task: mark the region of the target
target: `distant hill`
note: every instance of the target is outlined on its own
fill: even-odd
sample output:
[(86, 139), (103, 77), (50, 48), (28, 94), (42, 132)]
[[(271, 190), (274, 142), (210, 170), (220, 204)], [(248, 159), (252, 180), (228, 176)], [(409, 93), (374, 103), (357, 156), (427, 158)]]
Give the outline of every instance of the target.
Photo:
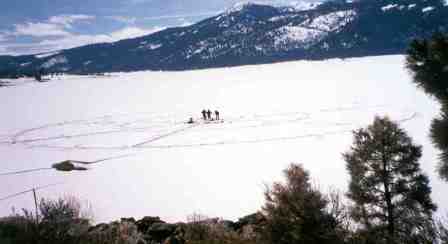
[(11, 56), (0, 56), (0, 76), (8, 76), (16, 74), (32, 73), (42, 69), (48, 72), (88, 73), (147, 70), (183, 70), (276, 62), (289, 60), (339, 58), (403, 53), (410, 41), (416, 38), (426, 38), (436, 31), (446, 32), (448, 27), (448, 7), (440, 0), (361, 0), (354, 2), (337, 1), (326, 2), (309, 9), (286, 7), (276, 7), (249, 3), (236, 6), (218, 15), (186, 27), (171, 28), (142, 37), (115, 42), (90, 45), (39, 55)]

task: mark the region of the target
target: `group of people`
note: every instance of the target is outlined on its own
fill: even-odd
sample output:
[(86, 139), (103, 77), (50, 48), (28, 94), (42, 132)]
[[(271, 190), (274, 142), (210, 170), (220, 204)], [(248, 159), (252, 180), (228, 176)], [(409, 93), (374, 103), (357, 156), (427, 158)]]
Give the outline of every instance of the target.
[[(204, 109), (203, 109), (201, 113), (202, 113), (202, 117), (204, 121), (216, 121), (220, 120), (220, 114), (218, 110), (215, 110), (214, 113), (214, 118), (212, 118), (212, 112), (209, 108), (208, 110)], [(190, 124), (194, 124), (195, 122), (193, 118), (191, 116), (190, 118), (186, 123)]]
[[(203, 109), (202, 112), (201, 111), (204, 120), (213, 120), (212, 117), (212, 112), (209, 108), (208, 110)], [(219, 111), (215, 110), (214, 113), (215, 117), (214, 120), (218, 120), (220, 119), (219, 116)]]

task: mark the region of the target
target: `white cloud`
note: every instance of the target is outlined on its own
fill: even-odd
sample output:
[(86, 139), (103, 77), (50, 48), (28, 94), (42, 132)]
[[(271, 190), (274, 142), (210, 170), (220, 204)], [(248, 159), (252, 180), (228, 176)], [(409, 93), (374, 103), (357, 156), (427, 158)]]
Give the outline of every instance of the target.
[(29, 22), (22, 24), (18, 24), (14, 25), (15, 29), (12, 33), (13, 35), (18, 36), (46, 37), (57, 36), (68, 36), (72, 34), (67, 30), (71, 28), (73, 23), (80, 21), (87, 20), (91, 20), (95, 18), (94, 16), (82, 15), (59, 15), (50, 17), (47, 21), (41, 22)]
[(129, 1), (124, 1), (124, 3), (138, 4), (147, 3), (145, 2), (150, 2), (153, 0), (127, 0)]
[(8, 39), (6, 34), (0, 33), (0, 42), (6, 41)]
[[(192, 17), (197, 17), (212, 16), (217, 14), (220, 13), (215, 11), (211, 11), (209, 12), (205, 12), (193, 14), (187, 14), (171, 15), (167, 15), (153, 16), (140, 18), (139, 20), (147, 21), (149, 20), (153, 20), (174, 19), (180, 19), (184, 20), (185, 18)], [(106, 18), (132, 25), (136, 23), (137, 22), (137, 18), (133, 17), (123, 16), (105, 16)], [(193, 24), (189, 22), (188, 25), (189, 25)]]
[(166, 15), (147, 17), (143, 18), (143, 20), (156, 20), (167, 19), (180, 18), (193, 17), (212, 16), (218, 14), (219, 14), (219, 12), (213, 11), (211, 12), (206, 12), (194, 14), (190, 14), (172, 15)]
[(53, 24), (62, 25), (66, 28), (71, 28), (73, 23), (79, 21), (91, 20), (95, 19), (95, 16), (83, 15), (60, 15), (56, 16), (53, 16), (49, 18), (48, 22)]
[(189, 21), (184, 18), (181, 18), (177, 20), (181, 23), (180, 26), (183, 27), (189, 26), (194, 24), (194, 23)]
[(51, 51), (53, 50), (51, 46), (46, 46), (42, 44), (38, 43), (17, 44), (14, 44), (8, 43), (6, 44), (0, 44), (0, 55), (20, 55), (33, 54)]
[(52, 40), (44, 40), (38, 43), (39, 46), (45, 47), (49, 47), (50, 51), (73, 48), (74, 47), (80, 46), (97, 43), (110, 42), (111, 40), (110, 36), (106, 35), (73, 35), (68, 37)]
[(153, 33), (165, 29), (160, 27), (155, 27), (150, 29), (146, 29), (135, 27), (127, 27), (109, 34), (110, 38), (114, 41), (118, 41), (119, 40), (133, 38), (141, 36), (148, 35)]
[(90, 44), (101, 43), (110, 43), (124, 39), (133, 38), (150, 34), (162, 30), (162, 27), (147, 28), (127, 27), (108, 34), (88, 35), (74, 35), (72, 34), (49, 40), (45, 40), (38, 42), (23, 44), (0, 44), (0, 55), (10, 54), (11, 55), (34, 54), (54, 51), (76, 47)]
[(6, 47), (4, 46), (0, 46), (0, 53), (7, 53), (8, 51)]
[(51, 47), (51, 51), (71, 48), (90, 44), (99, 43), (109, 43), (125, 39), (133, 38), (150, 34), (163, 29), (158, 27), (150, 29), (146, 29), (135, 27), (127, 27), (114, 32), (109, 34), (89, 35), (74, 35), (67, 37), (59, 39), (53, 40), (45, 40), (39, 43), (40, 46), (47, 47)]
[[(39, 22), (28, 22), (14, 25), (14, 30), (7, 32), (0, 32), (0, 55), (8, 54), (12, 55), (33, 54), (53, 51), (97, 43), (109, 43), (125, 39), (133, 38), (150, 34), (165, 29), (160, 27), (148, 28), (143, 28), (132, 26), (128, 26), (110, 33), (102, 34), (91, 34), (93, 35), (77, 34), (72, 32), (72, 25), (80, 21), (92, 21), (96, 16), (82, 15), (59, 15), (51, 17), (45, 21)], [(134, 24), (137, 18), (120, 16), (110, 16), (106, 18), (111, 18), (129, 24)], [(21, 36), (28, 36), (33, 37), (32, 43), (20, 43), (9, 41)]]
[(35, 37), (62, 36), (67, 36), (71, 34), (65, 30), (64, 27), (56, 24), (44, 23), (36, 23), (28, 22), (24, 24), (16, 24), (15, 27), (15, 31), (12, 33), (17, 36), (31, 36)]
[(134, 17), (120, 16), (108, 16), (105, 18), (107, 18), (120, 22), (127, 24), (135, 24), (136, 20), (138, 20)]

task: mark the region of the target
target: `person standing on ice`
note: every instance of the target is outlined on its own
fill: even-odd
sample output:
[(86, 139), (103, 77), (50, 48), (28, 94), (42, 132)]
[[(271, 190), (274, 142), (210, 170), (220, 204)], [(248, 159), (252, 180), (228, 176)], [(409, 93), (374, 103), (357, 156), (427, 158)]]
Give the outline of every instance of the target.
[(207, 119), (206, 113), (207, 114), (206, 110), (204, 108), (201, 113), (202, 113), (204, 121), (205, 120)]
[(216, 120), (219, 120), (219, 112), (220, 111), (216, 110), (214, 111)]
[(210, 109), (207, 111), (207, 114), (208, 120), (211, 120), (211, 115), (212, 113)]

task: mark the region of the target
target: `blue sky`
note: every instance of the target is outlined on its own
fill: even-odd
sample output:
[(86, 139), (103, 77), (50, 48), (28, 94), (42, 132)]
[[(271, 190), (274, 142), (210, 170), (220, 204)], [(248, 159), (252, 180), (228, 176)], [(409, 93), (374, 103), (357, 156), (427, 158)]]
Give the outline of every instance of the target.
[[(188, 25), (210, 16), (215, 15), (241, 1), (242, 0), (16, 0), (10, 1), (6, 0), (0, 2), (2, 13), (0, 17), (0, 55), (9, 55), (32, 54), (52, 51), (99, 42), (110, 42), (148, 34), (166, 27)], [(268, 4), (289, 4), (288, 0), (260, 0), (256, 1)]]

